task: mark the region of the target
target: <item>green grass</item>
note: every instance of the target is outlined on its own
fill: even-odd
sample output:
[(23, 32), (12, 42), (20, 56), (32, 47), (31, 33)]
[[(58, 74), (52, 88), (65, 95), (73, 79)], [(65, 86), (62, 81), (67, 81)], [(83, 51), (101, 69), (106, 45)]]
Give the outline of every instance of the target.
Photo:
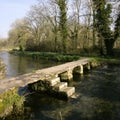
[(101, 63), (111, 64), (116, 65), (120, 65), (120, 58), (116, 58), (112, 57), (114, 58), (110, 57), (93, 57), (93, 60), (98, 62)]
[(20, 52), (22, 51), (18, 51), (14, 50), (16, 51), (11, 51), (9, 52), (15, 55), (25, 56), (29, 56), (35, 59), (41, 59), (52, 60), (58, 62), (69, 62), (75, 60), (77, 60), (81, 57), (77, 55), (60, 54), (59, 53), (45, 52), (32, 52), (26, 51)]
[(16, 111), (16, 112), (21, 110), (22, 107), (25, 99), (24, 96), (19, 96), (17, 92), (17, 89), (13, 89), (15, 90), (11, 90), (6, 92), (1, 95), (0, 96), (0, 116), (3, 116), (7, 114), (11, 114), (9, 113), (12, 112), (14, 108)]
[(73, 54), (64, 54), (49, 52), (36, 52), (22, 51), (14, 50), (9, 52), (15, 55), (25, 56), (32, 57), (34, 59), (42, 59), (51, 60), (57, 62), (68, 62), (73, 61), (86, 57), (93, 58), (94, 61), (103, 63), (116, 64), (120, 64), (120, 57), (115, 57), (99, 56), (85, 56), (81, 55), (83, 56), (76, 54), (77, 55)]

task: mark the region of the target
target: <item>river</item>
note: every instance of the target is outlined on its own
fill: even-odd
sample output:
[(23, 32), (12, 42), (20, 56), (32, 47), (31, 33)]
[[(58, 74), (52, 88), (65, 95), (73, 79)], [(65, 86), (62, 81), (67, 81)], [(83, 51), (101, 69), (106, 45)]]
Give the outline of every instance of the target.
[(28, 57), (18, 56), (11, 54), (10, 54), (7, 52), (0, 52), (0, 58), (2, 58), (6, 66), (7, 70), (6, 78), (7, 77), (15, 77), (15, 76), (31, 72), (35, 70), (44, 68), (60, 64), (61, 63), (57, 63), (53, 61), (43, 60), (39, 60)]
[[(110, 65), (106, 65), (102, 66), (92, 70), (88, 73), (82, 76), (77, 76), (74, 80), (70, 85), (75, 86), (76, 90), (76, 94), (79, 96), (75, 99), (70, 99), (67, 101), (59, 100), (49, 96), (41, 94), (36, 93), (32, 94), (30, 94), (26, 97), (26, 101), (24, 106), (26, 109), (24, 115), (25, 116), (21, 116), (21, 120), (23, 119), (26, 120), (120, 120), (120, 66)], [(53, 63), (55, 62), (41, 60), (39, 61), (33, 60), (32, 58), (20, 57), (12, 55), (6, 52), (2, 52), (4, 53), (0, 53), (0, 57), (2, 57), (7, 66), (7, 77), (15, 76), (21, 74), (29, 72), (36, 69), (40, 69), (46, 67), (52, 66), (59, 63)], [(14, 120), (18, 119), (16, 115), (16, 117)], [(20, 115), (19, 118), (20, 120)]]

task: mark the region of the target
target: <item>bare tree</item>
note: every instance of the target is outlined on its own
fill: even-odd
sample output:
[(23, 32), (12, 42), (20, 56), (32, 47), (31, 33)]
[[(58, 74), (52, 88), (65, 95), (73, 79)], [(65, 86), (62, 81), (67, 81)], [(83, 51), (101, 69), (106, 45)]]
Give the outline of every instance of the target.
[(26, 26), (26, 21), (23, 17), (23, 19), (19, 19), (14, 22), (11, 26), (11, 28), (9, 32), (9, 36), (8, 41), (9, 39), (9, 44), (13, 45), (14, 46), (19, 46), (20, 49), (23, 50), (25, 46), (27, 38), (28, 38), (28, 34), (27, 30), (25, 26)]
[(81, 3), (82, 5), (81, 0), (75, 0), (77, 1), (73, 1), (70, 6), (71, 6), (69, 15), (70, 17), (69, 16), (70, 21), (70, 25), (68, 25), (72, 27), (69, 27), (70, 31), (70, 36), (73, 46), (74, 49), (77, 49), (78, 45), (78, 41), (79, 33), (81, 29), (80, 28), (80, 18), (81, 12), (80, 14), (81, 8)]

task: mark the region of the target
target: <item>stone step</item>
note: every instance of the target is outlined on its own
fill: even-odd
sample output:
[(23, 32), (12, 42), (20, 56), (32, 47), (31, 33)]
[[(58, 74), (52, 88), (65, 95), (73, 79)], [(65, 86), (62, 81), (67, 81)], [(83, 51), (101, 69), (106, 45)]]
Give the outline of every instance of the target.
[(66, 82), (61, 82), (55, 85), (54, 86), (54, 90), (59, 92), (60, 91), (63, 89), (65, 89), (68, 85), (68, 83)]
[(67, 87), (59, 91), (64, 94), (66, 94), (64, 95), (68, 98), (74, 94), (75, 92), (75, 87)]
[(60, 83), (60, 79), (61, 78), (58, 77), (54, 78), (46, 80), (49, 84), (51, 86), (53, 86), (59, 83)]

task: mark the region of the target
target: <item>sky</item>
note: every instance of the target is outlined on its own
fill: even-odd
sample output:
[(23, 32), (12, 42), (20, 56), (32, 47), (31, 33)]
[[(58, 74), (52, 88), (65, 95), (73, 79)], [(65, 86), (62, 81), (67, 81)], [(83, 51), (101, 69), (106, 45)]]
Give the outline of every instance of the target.
[(10, 29), (11, 24), (15, 22), (15, 20), (23, 18), (27, 13), (30, 9), (30, 7), (36, 3), (38, 1), (36, 0), (0, 0), (0, 38), (7, 38), (8, 36), (8, 32)]

